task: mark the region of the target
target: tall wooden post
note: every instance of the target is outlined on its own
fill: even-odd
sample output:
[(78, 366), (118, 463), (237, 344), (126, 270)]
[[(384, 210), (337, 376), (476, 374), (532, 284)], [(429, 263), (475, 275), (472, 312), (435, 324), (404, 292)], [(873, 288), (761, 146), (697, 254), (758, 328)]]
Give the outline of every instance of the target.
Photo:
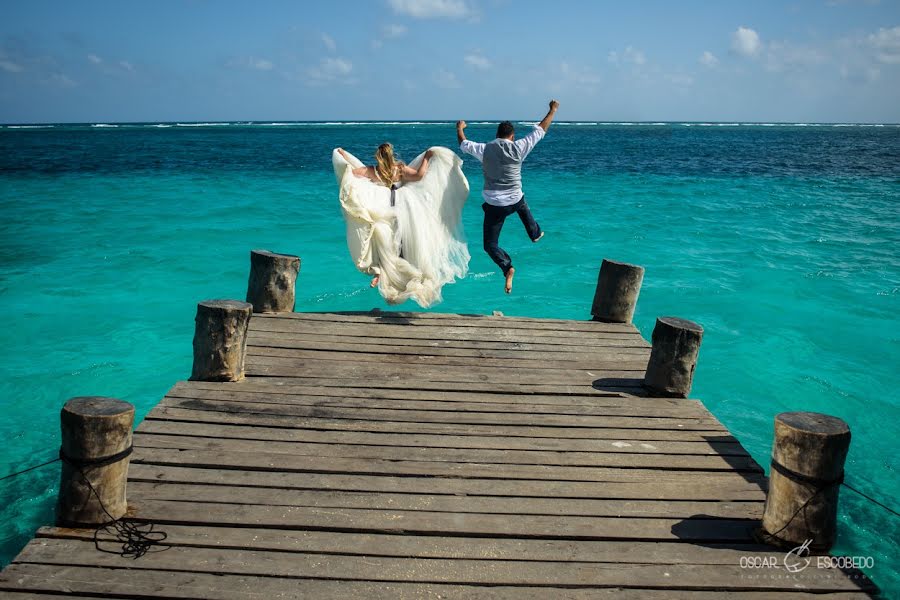
[(122, 517), (127, 510), (126, 493), (126, 481), (132, 442), (132, 430), (134, 418), (134, 408), (131, 404), (114, 398), (98, 397), (76, 397), (68, 401), (61, 411), (61, 431), (62, 437), (60, 453), (62, 467), (55, 522), (60, 526), (101, 525)]
[(237, 381), (243, 379), (246, 350), (247, 331), (252, 311), (252, 304), (231, 300), (209, 300), (198, 303), (193, 344), (194, 356), (191, 380), (198, 381)]
[(599, 273), (598, 280), (592, 305), (591, 312), (594, 321), (622, 323), (631, 323), (636, 306), (644, 274), (644, 268), (636, 265), (603, 259)]
[(785, 412), (775, 417), (772, 463), (762, 525), (762, 539), (777, 546), (797, 547), (812, 539), (807, 548), (818, 551), (826, 551), (832, 547), (836, 538), (838, 496), (851, 436), (848, 424), (839, 418), (813, 412)]
[(295, 307), (295, 286), (300, 267), (300, 258), (296, 256), (273, 253), (266, 250), (252, 250), (250, 255), (251, 259), (251, 264), (246, 301), (253, 305), (253, 312), (264, 313), (292, 312)]
[(664, 396), (687, 397), (690, 391), (704, 329), (698, 324), (691, 321), (673, 317), (659, 317), (652, 334), (652, 349), (645, 375), (644, 386), (653, 393)]

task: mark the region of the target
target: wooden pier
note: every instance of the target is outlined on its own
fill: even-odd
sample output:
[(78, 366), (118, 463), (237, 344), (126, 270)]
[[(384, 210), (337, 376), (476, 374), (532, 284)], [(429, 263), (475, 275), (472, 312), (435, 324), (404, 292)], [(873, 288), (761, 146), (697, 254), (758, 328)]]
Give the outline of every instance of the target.
[[(178, 382), (135, 431), (127, 489), (130, 520), (151, 522), (168, 535), (165, 544), (136, 559), (95, 549), (94, 530), (44, 527), (0, 576), (1, 595), (13, 599), (72, 595), (91, 598), (128, 597), (184, 599), (354, 598), (631, 599), (744, 597), (749, 598), (861, 598), (874, 588), (857, 573), (811, 567), (794, 574), (783, 569), (784, 552), (753, 542), (762, 515), (767, 483), (762, 470), (724, 426), (697, 400), (647, 397), (641, 386), (651, 347), (631, 324), (463, 315), (376, 312), (253, 314), (249, 327), (245, 379), (238, 382)], [(749, 567), (746, 557), (777, 562), (783, 567)], [(117, 545), (103, 533), (99, 546), (115, 550)]]

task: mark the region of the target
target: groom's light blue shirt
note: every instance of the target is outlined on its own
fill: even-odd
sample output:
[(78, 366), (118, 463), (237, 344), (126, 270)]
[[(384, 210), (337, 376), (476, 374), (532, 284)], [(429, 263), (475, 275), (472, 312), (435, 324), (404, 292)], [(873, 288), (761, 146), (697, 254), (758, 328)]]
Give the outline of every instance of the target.
[(521, 164), (539, 141), (544, 137), (545, 132), (538, 124), (529, 134), (522, 138), (512, 141), (498, 138), (487, 144), (464, 140), (460, 145), (461, 151), (474, 157), (482, 162), (485, 180), (482, 194), (486, 203), (496, 206), (508, 206), (519, 202), (523, 196), (520, 173)]

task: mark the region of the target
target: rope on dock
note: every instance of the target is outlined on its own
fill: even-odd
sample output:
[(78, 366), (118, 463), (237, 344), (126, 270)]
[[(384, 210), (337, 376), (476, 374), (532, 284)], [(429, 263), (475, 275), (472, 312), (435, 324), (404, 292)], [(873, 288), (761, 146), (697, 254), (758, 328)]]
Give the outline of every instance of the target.
[[(94, 467), (105, 466), (123, 460), (132, 454), (134, 446), (130, 446), (124, 450), (111, 456), (95, 459), (75, 459), (66, 455), (61, 448), (59, 452), (59, 459), (76, 469), (84, 482), (96, 498), (99, 505), (110, 521), (97, 527), (94, 532), (94, 542), (96, 550), (107, 553), (117, 554), (123, 557), (137, 559), (150, 552), (151, 548), (162, 544), (167, 537), (167, 533), (154, 530), (155, 525), (149, 522), (141, 524), (112, 516), (103, 503), (101, 498), (84, 471), (85, 467)], [(121, 545), (120, 551), (112, 551), (102, 547), (101, 532), (111, 536)]]

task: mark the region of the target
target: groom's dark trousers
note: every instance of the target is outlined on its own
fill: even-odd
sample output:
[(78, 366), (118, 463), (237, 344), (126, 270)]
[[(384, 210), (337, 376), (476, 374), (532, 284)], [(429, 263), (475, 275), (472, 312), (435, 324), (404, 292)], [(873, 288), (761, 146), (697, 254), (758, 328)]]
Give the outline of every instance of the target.
[(507, 206), (496, 206), (485, 203), (481, 206), (485, 214), (483, 228), (483, 248), (491, 258), (500, 267), (505, 277), (512, 266), (510, 256), (498, 244), (500, 233), (506, 218), (514, 212), (518, 214), (530, 239), (534, 241), (541, 235), (541, 229), (534, 219), (524, 197), (518, 202)]

